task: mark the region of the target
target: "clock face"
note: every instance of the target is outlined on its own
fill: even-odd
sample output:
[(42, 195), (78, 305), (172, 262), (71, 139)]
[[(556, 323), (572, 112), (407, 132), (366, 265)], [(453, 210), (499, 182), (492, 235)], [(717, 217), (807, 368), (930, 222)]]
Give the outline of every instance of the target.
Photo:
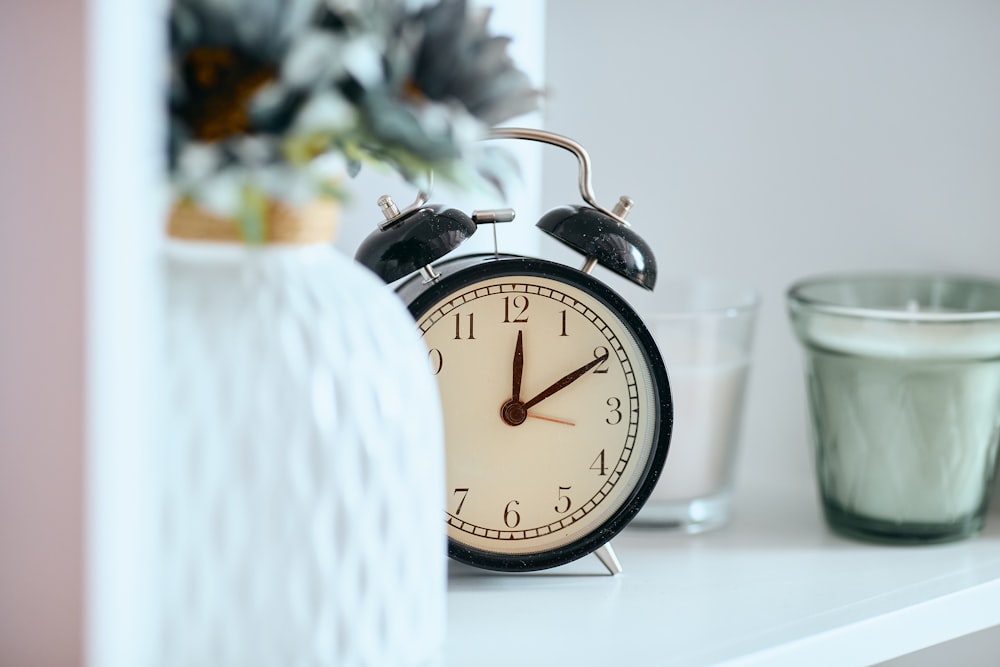
[[(422, 308), (417, 318), (440, 389), (445, 419), (447, 471), (447, 523), (451, 545), (473, 556), (476, 565), (499, 566), (539, 553), (539, 567), (570, 560), (604, 544), (610, 527), (621, 529), (651, 489), (666, 450), (657, 453), (661, 438), (669, 439), (669, 391), (650, 363), (649, 341), (620, 312), (594, 293), (595, 280), (578, 272), (555, 278), (524, 273), (491, 276), (468, 282)], [(666, 418), (665, 435), (660, 420)]]

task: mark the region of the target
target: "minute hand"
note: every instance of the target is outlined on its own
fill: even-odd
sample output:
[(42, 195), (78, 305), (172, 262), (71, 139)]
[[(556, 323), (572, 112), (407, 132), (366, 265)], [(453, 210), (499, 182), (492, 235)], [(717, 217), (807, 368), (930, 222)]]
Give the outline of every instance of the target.
[(565, 388), (596, 366), (602, 363), (608, 359), (609, 353), (605, 352), (606, 353), (560, 379), (537, 395), (523, 404), (523, 408), (526, 410), (530, 408), (559, 391)]

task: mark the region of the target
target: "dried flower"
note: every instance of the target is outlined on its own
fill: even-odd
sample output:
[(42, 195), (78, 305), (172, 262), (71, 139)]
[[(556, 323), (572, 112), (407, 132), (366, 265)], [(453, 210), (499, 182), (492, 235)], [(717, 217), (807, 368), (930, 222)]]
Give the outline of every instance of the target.
[[(479, 143), (491, 126), (537, 107), (538, 94), (507, 54), (508, 39), (488, 34), (488, 11), (468, 8), (465, 0), (439, 0), (416, 8), (395, 0), (173, 0), (170, 17), (171, 74), (169, 163), (177, 196), (191, 198), (214, 213), (244, 219), (258, 219), (246, 206), (265, 197), (300, 203), (322, 191), (328, 182), (330, 158), (354, 174), (366, 160), (387, 164), (409, 179), (418, 180), (430, 171), (449, 180), (467, 180), (476, 169), (492, 180), (509, 165)], [(258, 236), (254, 229), (244, 229), (246, 238)]]

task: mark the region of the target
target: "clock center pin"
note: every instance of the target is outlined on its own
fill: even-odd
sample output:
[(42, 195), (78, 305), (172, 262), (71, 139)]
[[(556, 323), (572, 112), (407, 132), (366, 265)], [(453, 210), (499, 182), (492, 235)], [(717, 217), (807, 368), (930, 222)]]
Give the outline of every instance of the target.
[(525, 422), (528, 416), (527, 410), (521, 401), (507, 400), (500, 409), (500, 414), (503, 421), (510, 426), (517, 426)]

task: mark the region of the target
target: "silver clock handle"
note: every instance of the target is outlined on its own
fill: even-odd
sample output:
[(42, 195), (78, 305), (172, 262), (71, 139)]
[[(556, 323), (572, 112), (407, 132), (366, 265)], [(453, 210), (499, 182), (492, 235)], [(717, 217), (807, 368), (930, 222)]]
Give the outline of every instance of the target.
[(613, 209), (609, 210), (598, 204), (591, 183), (591, 161), (588, 153), (582, 145), (568, 137), (551, 132), (532, 128), (507, 127), (491, 128), (488, 139), (515, 139), (535, 141), (548, 144), (562, 148), (574, 154), (577, 158), (579, 165), (579, 188), (583, 200), (593, 208), (627, 226), (625, 216), (633, 202), (627, 197), (621, 197)]
[(377, 201), (378, 206), (384, 217), (383, 221), (379, 223), (379, 229), (383, 231), (393, 226), (404, 218), (410, 213), (419, 209), (424, 206), (429, 199), (430, 193), (433, 188), (433, 171), (428, 171), (426, 186), (418, 191), (416, 198), (413, 203), (401, 210), (397, 206), (390, 195), (382, 195)]
[(622, 567), (610, 542), (608, 542), (594, 552), (594, 553), (612, 576), (622, 573)]

